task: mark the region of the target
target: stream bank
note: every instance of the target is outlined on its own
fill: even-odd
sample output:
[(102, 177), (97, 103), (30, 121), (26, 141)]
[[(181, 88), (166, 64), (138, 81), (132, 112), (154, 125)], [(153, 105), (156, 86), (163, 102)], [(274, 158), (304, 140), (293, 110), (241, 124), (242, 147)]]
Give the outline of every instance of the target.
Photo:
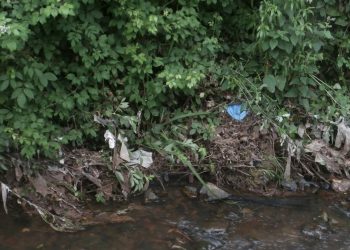
[[(7, 197), (14, 197), (23, 209), (29, 213), (37, 213), (57, 231), (77, 231), (89, 225), (108, 223), (109, 221), (120, 222), (133, 220), (131, 218), (108, 214), (97, 218), (95, 210), (89, 208), (89, 204), (114, 202), (119, 205), (135, 196), (142, 195), (146, 192), (149, 186), (156, 184), (163, 187), (178, 179), (185, 180), (190, 184), (195, 182), (192, 171), (180, 164), (172, 164), (162, 155), (154, 154), (154, 164), (149, 168), (124, 168), (122, 160), (119, 156), (119, 152), (115, 150), (112, 157), (108, 150), (93, 151), (86, 149), (65, 149), (57, 161), (49, 160), (39, 160), (28, 163), (15, 156), (10, 156), (11, 167), (3, 178), (3, 190), (9, 196), (3, 197), (5, 210)], [(233, 121), (224, 113), (221, 118), (221, 125), (217, 127), (213, 137), (206, 145), (207, 157), (198, 161), (195, 156), (188, 155), (197, 170), (206, 181), (210, 181), (221, 187), (260, 195), (264, 197), (284, 197), (297, 194), (304, 195), (330, 189), (332, 180), (332, 173), (322, 172), (313, 161), (306, 167), (299, 167), (296, 160), (292, 166), (292, 175), (288, 181), (284, 180), (286, 159), (288, 154), (280, 142), (281, 140), (273, 128), (264, 128), (261, 120), (254, 116), (249, 116), (242, 122)], [(141, 189), (135, 189), (135, 182), (141, 185)]]

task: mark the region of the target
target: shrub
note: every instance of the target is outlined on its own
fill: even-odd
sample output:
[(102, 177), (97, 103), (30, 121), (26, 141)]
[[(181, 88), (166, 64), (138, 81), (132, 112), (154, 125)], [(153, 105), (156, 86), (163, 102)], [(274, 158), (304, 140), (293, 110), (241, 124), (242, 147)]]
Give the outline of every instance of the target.
[[(309, 112), (320, 112), (326, 110), (332, 116), (330, 100), (324, 85), (319, 85), (312, 76), (316, 75), (321, 78), (337, 84), (339, 100), (343, 102), (342, 109), (336, 108), (338, 115), (346, 113), (348, 102), (346, 97), (350, 64), (349, 53), (350, 44), (346, 35), (349, 19), (350, 4), (340, 0), (305, 1), (301, 0), (274, 0), (252, 1), (180, 0), (167, 2), (152, 0), (106, 0), (102, 1), (88, 0), (25, 0), (21, 1), (1, 1), (0, 26), (0, 141), (2, 148), (17, 147), (23, 155), (29, 158), (37, 154), (53, 156), (62, 144), (81, 144), (88, 138), (97, 136), (98, 128), (93, 122), (93, 113), (109, 118), (119, 112), (124, 116), (134, 116), (140, 111), (142, 115), (142, 129), (147, 130), (157, 123), (162, 123), (170, 117), (187, 109), (194, 111), (200, 109), (203, 100), (199, 98), (199, 91), (211, 96), (214, 88), (219, 89), (215, 93), (219, 95), (224, 91), (236, 87), (234, 82), (221, 81), (234, 73), (238, 64), (244, 64), (242, 74), (253, 81), (260, 89), (282, 104), (287, 100)], [(125, 100), (130, 106), (122, 111), (117, 108)]]

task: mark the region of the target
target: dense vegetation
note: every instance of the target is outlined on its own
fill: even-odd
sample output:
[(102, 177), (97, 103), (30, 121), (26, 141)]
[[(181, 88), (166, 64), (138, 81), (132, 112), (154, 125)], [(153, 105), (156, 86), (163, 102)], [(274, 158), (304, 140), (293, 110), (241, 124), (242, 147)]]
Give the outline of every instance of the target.
[[(280, 127), (292, 137), (297, 134), (297, 124), (300, 120), (308, 118), (323, 122), (333, 121), (342, 116), (347, 116), (350, 109), (348, 93), (350, 68), (350, 39), (348, 33), (350, 22), (350, 2), (342, 0), (254, 0), (250, 1), (240, 0), (172, 0), (168, 1), (152, 0), (35, 0), (7, 1), (0, 2), (0, 146), (2, 150), (15, 149), (28, 158), (35, 156), (54, 156), (62, 144), (80, 145), (89, 140), (101, 140), (100, 126), (93, 121), (93, 115), (114, 119), (118, 128), (125, 132), (132, 143), (147, 145), (155, 149), (162, 148), (171, 152), (182, 147), (197, 148), (189, 138), (208, 138), (216, 122), (209, 114), (216, 108), (207, 106), (207, 101), (215, 99), (215, 104), (222, 103), (226, 95), (234, 96), (235, 100), (244, 98), (270, 121), (280, 121)], [(191, 122), (184, 122), (187, 117), (192, 117)]]

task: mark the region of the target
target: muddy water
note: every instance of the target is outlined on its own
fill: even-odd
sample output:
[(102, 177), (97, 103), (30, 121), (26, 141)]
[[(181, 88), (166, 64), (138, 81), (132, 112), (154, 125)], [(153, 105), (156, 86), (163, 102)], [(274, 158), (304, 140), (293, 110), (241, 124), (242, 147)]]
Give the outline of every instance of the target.
[(0, 249), (123, 249), (333, 249), (350, 249), (350, 211), (347, 197), (336, 198), (329, 194), (313, 195), (299, 199), (302, 206), (269, 206), (242, 202), (235, 204), (222, 202), (218, 203), (207, 203), (202, 201), (190, 199), (182, 193), (180, 188), (168, 188), (167, 195), (161, 197), (161, 202), (144, 205), (141, 199), (125, 205), (111, 205), (102, 209), (114, 212), (125, 213), (135, 220), (131, 222), (92, 226), (83, 231), (75, 233), (57, 233), (52, 230), (38, 218), (29, 218), (23, 215), (1, 216), (0, 233)]

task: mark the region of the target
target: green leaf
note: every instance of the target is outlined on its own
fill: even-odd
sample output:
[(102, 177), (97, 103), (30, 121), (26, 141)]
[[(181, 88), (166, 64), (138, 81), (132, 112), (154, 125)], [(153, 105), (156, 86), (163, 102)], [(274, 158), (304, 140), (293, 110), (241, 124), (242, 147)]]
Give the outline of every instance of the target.
[(283, 91), (285, 87), (286, 83), (286, 77), (282, 76), (277, 76), (276, 79), (276, 84), (277, 82), (276, 87), (281, 91)]
[(41, 84), (43, 87), (47, 87), (48, 83), (48, 79), (46, 78), (46, 74), (44, 74), (41, 72), (42, 73), (38, 75), (39, 80)]
[(28, 98), (29, 99), (34, 99), (34, 94), (32, 90), (30, 89), (24, 89), (23, 91)]
[(293, 45), (289, 42), (282, 41), (278, 43), (278, 47), (283, 50), (287, 52), (289, 54), (291, 53), (293, 49)]
[(317, 52), (318, 52), (323, 44), (322, 41), (317, 41), (313, 43), (313, 47), (316, 53)]
[(261, 46), (263, 51), (266, 51), (269, 47), (269, 43), (265, 41), (263, 42), (262, 42)]
[(26, 103), (27, 99), (24, 93), (22, 91), (17, 97), (17, 102), (19, 106), (19, 107), (24, 108)]
[(10, 83), (8, 79), (6, 80), (5, 80), (1, 83), (0, 87), (0, 91), (3, 91), (7, 89), (9, 85), (9, 83)]
[(48, 81), (56, 81), (57, 79), (57, 77), (52, 73), (49, 72), (45, 73), (45, 76)]
[(290, 40), (294, 47), (296, 45), (298, 41), (298, 37), (294, 34), (290, 37)]
[(124, 182), (124, 180), (125, 182), (124, 177), (121, 172), (117, 171), (115, 171), (116, 178), (117, 178), (119, 182)]
[(298, 96), (298, 90), (295, 88), (291, 88), (285, 95), (285, 97), (294, 98)]
[(308, 86), (304, 86), (306, 85), (302, 86), (301, 86), (298, 88), (299, 90), (300, 95), (304, 97), (308, 97), (310, 95), (308, 95), (310, 90), (309, 90)]
[(5, 43), (5, 44), (7, 48), (11, 51), (15, 51), (17, 48), (17, 42), (14, 40), (10, 40)]
[(270, 91), (268, 92), (274, 93), (275, 91), (276, 83), (276, 79), (273, 75), (269, 74), (270, 75), (266, 75), (263, 80), (263, 86), (261, 87), (265, 87)]
[(11, 99), (15, 99), (20, 95), (18, 94), (22, 93), (22, 89), (20, 88), (16, 88), (18, 89), (15, 89), (11, 96)]
[(304, 98), (302, 99), (300, 99), (299, 102), (305, 109), (307, 111), (311, 110), (310, 109), (310, 107), (309, 100)]
[(278, 41), (275, 39), (271, 40), (270, 39), (269, 45), (270, 43), (270, 47), (272, 50), (276, 48), (278, 44)]

